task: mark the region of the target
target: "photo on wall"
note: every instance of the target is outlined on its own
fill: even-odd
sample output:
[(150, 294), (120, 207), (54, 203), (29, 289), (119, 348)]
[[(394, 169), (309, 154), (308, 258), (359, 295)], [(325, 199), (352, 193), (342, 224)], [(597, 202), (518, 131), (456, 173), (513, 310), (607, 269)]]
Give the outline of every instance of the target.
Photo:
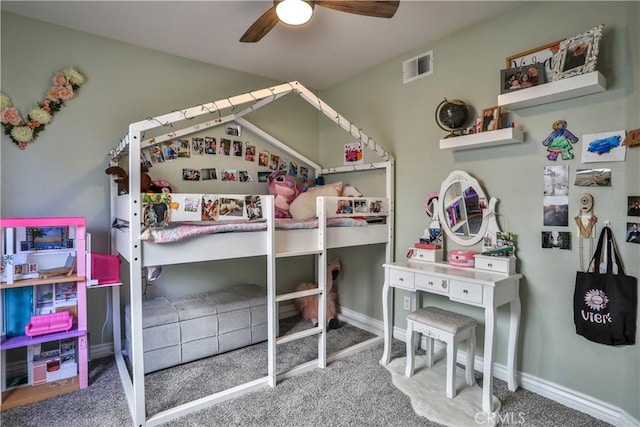
[(568, 204), (568, 196), (543, 196), (543, 226), (568, 226), (569, 213)]
[(212, 137), (205, 137), (204, 142), (204, 150), (206, 154), (215, 155), (217, 154), (217, 142), (216, 138)]
[(625, 242), (640, 244), (640, 223), (635, 222), (637, 223), (627, 223), (627, 226), (625, 236)]
[(542, 239), (542, 243), (541, 247), (543, 248), (560, 249), (567, 250), (571, 249), (570, 245), (571, 241), (571, 232), (549, 231), (542, 231), (541, 234)]
[(203, 155), (204, 153), (204, 138), (200, 137), (194, 137), (191, 142), (192, 152), (195, 155)]
[(221, 138), (223, 139), (220, 139), (220, 143), (219, 152), (224, 155), (229, 156), (231, 152), (231, 141), (228, 139)]
[(205, 169), (201, 169), (201, 180), (217, 180), (217, 173), (216, 168), (203, 168)]
[(178, 148), (178, 157), (181, 158), (190, 158), (191, 156), (191, 148), (190, 141), (187, 139), (176, 139), (176, 143)]
[(245, 160), (247, 161), (254, 162), (255, 160), (256, 149), (255, 145), (252, 145), (248, 143), (246, 143), (245, 148)]
[(565, 165), (561, 165), (557, 166), (545, 166), (543, 180), (544, 196), (567, 196), (569, 192), (569, 166)]
[(611, 168), (593, 168), (591, 169), (577, 169), (576, 174), (574, 185), (579, 186), (611, 186)]
[(235, 169), (226, 169), (222, 170), (222, 181), (237, 181), (237, 170)]
[(258, 165), (264, 167), (269, 167), (269, 163), (270, 153), (267, 151), (263, 150), (259, 152), (258, 161)]
[(242, 142), (237, 140), (234, 140), (233, 143), (233, 155), (237, 157), (242, 157)]
[(627, 199), (627, 215), (629, 216), (636, 217), (640, 217), (640, 196), (629, 196)]
[(364, 155), (363, 150), (363, 145), (360, 141), (355, 143), (345, 144), (344, 149), (344, 164), (347, 165), (358, 164), (362, 164)]
[(182, 179), (188, 181), (199, 181), (201, 177), (200, 172), (200, 170), (196, 169), (187, 168), (183, 168), (182, 173)]
[(171, 140), (163, 143), (162, 147), (162, 151), (164, 159), (167, 160), (173, 160), (178, 158), (178, 150), (175, 141)]
[(244, 170), (240, 170), (238, 175), (239, 181), (240, 182), (253, 182), (253, 178), (248, 171)]

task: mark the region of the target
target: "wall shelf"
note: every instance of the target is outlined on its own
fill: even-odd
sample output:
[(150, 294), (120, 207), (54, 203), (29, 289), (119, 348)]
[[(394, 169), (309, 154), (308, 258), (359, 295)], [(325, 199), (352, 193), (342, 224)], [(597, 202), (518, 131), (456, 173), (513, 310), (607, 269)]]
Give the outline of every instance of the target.
[(511, 144), (524, 142), (524, 135), (523, 131), (513, 128), (504, 128), (499, 130), (483, 132), (475, 134), (453, 137), (440, 140), (440, 149), (455, 151), (465, 150)]
[(498, 106), (508, 109), (520, 109), (587, 95), (595, 93), (606, 91), (606, 78), (599, 72), (595, 71), (590, 73), (580, 75), (573, 77), (547, 83), (537, 86), (509, 93), (498, 95)]

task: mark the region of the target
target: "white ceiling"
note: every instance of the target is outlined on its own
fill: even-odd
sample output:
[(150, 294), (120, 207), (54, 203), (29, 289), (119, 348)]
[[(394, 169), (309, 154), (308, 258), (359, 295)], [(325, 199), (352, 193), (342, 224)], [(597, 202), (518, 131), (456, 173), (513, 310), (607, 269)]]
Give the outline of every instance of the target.
[(394, 17), (390, 19), (359, 16), (316, 6), (312, 20), (302, 27), (291, 27), (280, 23), (258, 43), (239, 43), (239, 38), (252, 23), (273, 5), (270, 1), (2, 1), (0, 6), (3, 10), (74, 29), (187, 58), (251, 73), (280, 81), (298, 80), (306, 86), (317, 89), (323, 89), (410, 50), (420, 47), (515, 6), (522, 1), (418, 1), (402, 0)]

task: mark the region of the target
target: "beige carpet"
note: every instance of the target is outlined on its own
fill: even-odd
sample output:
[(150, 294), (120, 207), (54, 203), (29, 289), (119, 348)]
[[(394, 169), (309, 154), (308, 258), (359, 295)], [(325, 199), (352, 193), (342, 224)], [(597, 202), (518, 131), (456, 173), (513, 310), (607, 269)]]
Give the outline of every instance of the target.
[(482, 413), (482, 389), (477, 385), (467, 386), (464, 377), (464, 368), (457, 367), (455, 382), (457, 393), (455, 398), (451, 399), (447, 398), (445, 390), (446, 382), (446, 359), (437, 360), (432, 368), (426, 368), (424, 357), (417, 356), (415, 362), (415, 368), (414, 375), (410, 378), (405, 376), (406, 357), (393, 359), (386, 367), (391, 373), (394, 386), (410, 397), (412, 407), (417, 414), (437, 423), (453, 427), (477, 427), (478, 425), (495, 426), (497, 418), (496, 413), (500, 410), (501, 402), (493, 395), (495, 415)]

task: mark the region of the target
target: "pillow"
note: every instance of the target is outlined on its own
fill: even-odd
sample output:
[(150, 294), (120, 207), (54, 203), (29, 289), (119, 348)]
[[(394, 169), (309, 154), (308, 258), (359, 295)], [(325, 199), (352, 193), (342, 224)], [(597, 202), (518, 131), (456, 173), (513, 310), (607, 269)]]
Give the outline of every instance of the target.
[(335, 183), (329, 184), (309, 188), (307, 192), (301, 194), (290, 204), (289, 211), (292, 217), (297, 220), (304, 220), (316, 217), (316, 197), (321, 196), (331, 196), (336, 197), (341, 195), (343, 186), (343, 182), (339, 182)]

